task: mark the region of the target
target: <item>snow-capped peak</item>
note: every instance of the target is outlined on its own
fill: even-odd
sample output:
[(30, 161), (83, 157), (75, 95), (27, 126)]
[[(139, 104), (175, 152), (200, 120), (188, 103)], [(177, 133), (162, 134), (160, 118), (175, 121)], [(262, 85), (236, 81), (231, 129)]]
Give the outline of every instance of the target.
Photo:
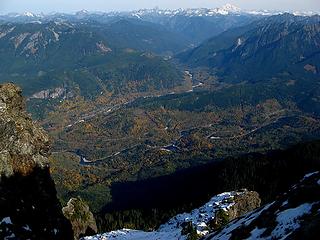
[(240, 8), (234, 5), (227, 3), (229, 4), (226, 4), (219, 9), (224, 10), (230, 12), (240, 12), (241, 10)]
[(22, 16), (31, 17), (35, 17), (35, 14), (34, 14), (30, 12), (26, 12), (22, 14)]
[(77, 15), (81, 14), (86, 15), (84, 14), (89, 14), (89, 11), (88, 11), (84, 9), (82, 9), (82, 10), (77, 12), (76, 14), (79, 14)]
[(242, 11), (241, 10), (240, 8), (235, 6), (231, 4), (227, 4), (219, 8), (210, 9), (208, 14), (206, 15), (216, 15), (214, 14), (226, 15), (234, 13), (238, 13)]
[(292, 14), (296, 16), (312, 16), (318, 14), (317, 12), (309, 11), (294, 11)]
[(143, 9), (136, 11), (131, 12), (131, 16), (138, 17), (140, 18), (141, 16), (146, 15), (152, 14), (161, 15), (172, 16), (181, 15), (193, 17), (196, 16), (200, 16), (200, 17), (204, 16), (225, 15), (236, 13), (240, 13), (241, 9), (238, 7), (231, 4), (227, 4), (219, 8), (208, 9), (206, 8), (191, 8), (185, 9), (181, 8), (177, 9), (161, 9), (157, 8), (149, 9)]
[[(230, 15), (235, 14), (237, 15), (242, 14), (267, 16), (283, 14), (283, 11), (271, 10), (244, 10), (234, 5), (230, 4), (226, 4), (222, 7), (210, 8), (190, 8), (182, 9), (184, 8), (174, 9), (161, 9), (157, 8), (149, 9), (142, 9), (135, 11), (128, 12), (130, 15), (134, 17), (140, 18), (147, 15), (153, 15), (170, 17), (177, 16), (200, 17), (209, 17), (219, 15)], [(295, 11), (297, 12), (288, 11), (295, 15), (306, 16), (310, 16), (315, 15), (320, 13), (310, 11), (306, 12), (301, 12)]]
[(46, 16), (42, 13), (37, 14), (30, 12), (26, 12), (22, 13), (9, 13), (6, 15), (2, 15), (0, 16), (5, 16), (11, 18), (18, 18), (22, 17), (27, 18), (37, 18), (44, 17)]
[(30, 12), (26, 12), (20, 15), (17, 16), (31, 17), (35, 17), (36, 15), (34, 13)]

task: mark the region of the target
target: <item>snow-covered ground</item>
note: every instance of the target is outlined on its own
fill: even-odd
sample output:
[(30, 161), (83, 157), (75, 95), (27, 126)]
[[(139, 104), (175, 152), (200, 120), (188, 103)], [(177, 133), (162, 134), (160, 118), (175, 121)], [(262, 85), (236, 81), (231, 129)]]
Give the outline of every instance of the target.
[[(276, 224), (274, 228), (269, 237), (263, 237), (268, 228), (261, 228), (256, 227), (250, 232), (251, 236), (247, 238), (248, 240), (265, 239), (284, 239), (292, 233), (292, 232), (300, 227), (299, 219), (306, 215), (310, 214), (312, 207), (315, 203), (304, 203), (295, 208), (289, 209), (283, 211), (278, 213), (276, 219)], [(247, 217), (231, 223), (218, 234), (209, 239), (215, 240), (220, 239), (230, 239), (231, 237), (232, 231), (243, 226), (248, 226), (252, 222), (258, 218), (262, 212), (263, 212), (273, 205), (271, 204), (254, 213), (247, 215)]]
[(208, 234), (208, 222), (214, 218), (215, 214), (218, 210), (227, 210), (234, 205), (234, 197), (238, 195), (243, 194), (243, 192), (227, 192), (215, 196), (207, 203), (201, 207), (193, 210), (192, 212), (188, 213), (179, 214), (171, 219), (166, 223), (160, 226), (158, 230), (151, 232), (147, 232), (135, 230), (125, 229), (120, 230), (94, 236), (83, 238), (86, 240), (185, 240), (187, 237), (181, 234), (182, 228), (183, 223), (191, 222), (196, 229), (199, 235), (204, 235)]
[[(214, 240), (229, 239), (237, 238), (236, 234), (240, 232), (247, 232), (251, 235), (245, 238), (249, 240), (264, 239), (302, 239), (294, 237), (294, 233), (302, 227), (306, 226), (316, 218), (320, 211), (320, 199), (318, 193), (320, 188), (318, 183), (320, 178), (320, 172), (314, 172), (305, 175), (303, 179), (297, 184), (292, 187), (288, 193), (282, 195), (275, 201), (267, 205), (247, 214), (244, 216), (231, 222), (219, 232), (213, 233), (207, 236), (206, 239)], [(311, 194), (310, 198), (305, 198), (305, 194)], [(317, 225), (317, 219), (312, 223)], [(308, 226), (303, 230), (308, 231)], [(309, 239), (307, 236), (305, 239)]]
[(179, 232), (177, 228), (175, 232), (163, 232), (159, 231), (149, 232), (140, 231), (136, 230), (124, 229), (107, 233), (90, 237), (83, 238), (89, 240), (168, 240), (172, 239), (179, 240), (186, 240), (185, 236), (181, 236), (180, 231)]
[(219, 231), (208, 234), (208, 222), (213, 219), (218, 210), (227, 210), (235, 204), (234, 197), (244, 192), (227, 192), (215, 196), (207, 203), (201, 207), (190, 212), (177, 215), (161, 226), (156, 231), (148, 232), (126, 229), (111, 232), (99, 235), (83, 238), (86, 240), (186, 240), (187, 236), (181, 235), (182, 226), (186, 223), (192, 223), (199, 234), (205, 236), (206, 239), (217, 240), (234, 238), (238, 231), (248, 231), (247, 239), (285, 239), (292, 234), (302, 226), (307, 226), (308, 216), (314, 216), (315, 212), (320, 212), (320, 200), (318, 195), (316, 194), (306, 202), (301, 197), (301, 202), (296, 202), (292, 201), (291, 195), (295, 200), (297, 195), (302, 192), (298, 189), (304, 189), (307, 185), (307, 191), (318, 192), (320, 181), (320, 172), (315, 172), (306, 175), (300, 182), (292, 187), (288, 193), (282, 195), (275, 201), (251, 212), (231, 222)]

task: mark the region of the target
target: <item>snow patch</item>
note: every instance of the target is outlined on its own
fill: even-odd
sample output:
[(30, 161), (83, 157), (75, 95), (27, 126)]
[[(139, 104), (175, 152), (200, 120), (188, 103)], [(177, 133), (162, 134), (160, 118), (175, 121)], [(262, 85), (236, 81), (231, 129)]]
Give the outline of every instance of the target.
[(31, 231), (30, 232), (32, 231), (30, 227), (27, 225), (22, 227), (24, 228), (23, 229), (27, 231)]
[(237, 43), (237, 47), (241, 45), (242, 43), (242, 42), (241, 38), (238, 38)]
[(98, 49), (101, 53), (105, 53), (112, 52), (112, 49), (104, 45), (104, 43), (100, 42), (98, 43), (96, 43), (96, 45)]
[(0, 223), (0, 224), (4, 223), (5, 224), (12, 225), (12, 222), (10, 217), (7, 217), (3, 218), (1, 222)]
[(23, 16), (30, 17), (35, 17), (35, 14), (34, 14), (30, 12), (27, 12), (23, 13)]
[(198, 84), (192, 86), (192, 88), (197, 88), (205, 84), (203, 82), (199, 82)]
[(262, 212), (266, 210), (274, 204), (274, 202), (271, 203), (253, 212), (249, 213), (239, 220), (237, 220), (237, 219), (229, 223), (219, 234), (214, 236), (214, 239), (230, 239), (233, 230), (234, 230), (244, 225), (247, 226), (251, 224), (257, 217), (259, 217)]
[(262, 234), (266, 231), (266, 228), (264, 228), (260, 229), (256, 227), (255, 229), (251, 231), (251, 235), (248, 239), (247, 237), (247, 240), (252, 240), (259, 239)]
[(31, 99), (55, 99), (61, 97), (66, 94), (66, 89), (62, 87), (56, 87), (58, 88), (50, 89), (42, 90), (42, 91), (35, 93), (29, 98)]
[(5, 237), (4, 240), (8, 240), (12, 239), (12, 240), (16, 239), (16, 237), (14, 233), (13, 233), (10, 235)]
[(55, 38), (55, 41), (58, 42), (59, 40), (60, 35), (57, 33), (52, 29), (49, 30), (53, 33), (53, 34)]
[(110, 239), (115, 240), (168, 240), (172, 239), (181, 240), (186, 240), (185, 236), (181, 236), (180, 232), (179, 231), (173, 232), (145, 232), (136, 230), (124, 229), (123, 230), (113, 231), (109, 233), (84, 238), (87, 240), (106, 240)]
[(313, 172), (305, 175), (303, 179), (304, 180), (314, 175), (319, 173), (319, 171), (315, 171), (317, 172)]
[(187, 237), (181, 234), (183, 224), (186, 223), (191, 222), (196, 229), (198, 234), (204, 236), (209, 234), (207, 225), (210, 220), (214, 219), (216, 212), (220, 210), (224, 210), (226, 211), (232, 207), (235, 204), (233, 200), (235, 196), (243, 194), (243, 192), (227, 192), (217, 195), (210, 199), (211, 200), (201, 207), (197, 209), (195, 209), (189, 213), (183, 213), (176, 216), (172, 218), (166, 223), (160, 226), (158, 230), (151, 232), (147, 232), (135, 230), (125, 229), (120, 230), (94, 236), (90, 237), (85, 237), (84, 240), (104, 240), (108, 239), (119, 240), (169, 240), (173, 239), (178, 240), (185, 240)]
[(313, 205), (314, 204), (306, 203), (294, 208), (288, 209), (283, 211), (279, 213), (276, 219), (278, 223), (277, 227), (275, 228), (271, 234), (273, 238), (277, 239), (285, 236), (288, 232), (292, 232), (300, 227), (299, 220), (303, 215), (310, 213)]
[(282, 207), (286, 206), (288, 204), (288, 200), (287, 200), (283, 202), (281, 206)]

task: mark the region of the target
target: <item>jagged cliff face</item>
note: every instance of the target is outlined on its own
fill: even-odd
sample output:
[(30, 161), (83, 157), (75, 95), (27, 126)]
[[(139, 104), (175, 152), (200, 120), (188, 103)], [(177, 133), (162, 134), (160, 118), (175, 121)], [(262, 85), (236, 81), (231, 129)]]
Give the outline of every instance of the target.
[(15, 174), (20, 174), (25, 176), (31, 173), (35, 167), (44, 168), (48, 166), (49, 138), (43, 130), (34, 124), (30, 118), (24, 110), (24, 102), (19, 88), (12, 84), (5, 85), (0, 85), (0, 172), (1, 176), (11, 177)]
[(73, 239), (70, 223), (66, 220), (62, 214), (61, 207), (56, 195), (55, 187), (49, 172), (48, 159), (50, 147), (48, 137), (42, 129), (34, 123), (25, 111), (24, 101), (19, 88), (12, 84), (0, 85), (0, 239)]

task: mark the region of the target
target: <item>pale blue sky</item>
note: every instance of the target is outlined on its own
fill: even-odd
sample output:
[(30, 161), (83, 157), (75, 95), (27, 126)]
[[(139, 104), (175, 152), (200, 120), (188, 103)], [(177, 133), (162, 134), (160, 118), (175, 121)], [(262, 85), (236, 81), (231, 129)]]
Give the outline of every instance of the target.
[(163, 8), (171, 8), (206, 7), (210, 8), (222, 6), (227, 3), (233, 4), (243, 9), (257, 9), (280, 10), (316, 11), (320, 13), (320, 0), (232, 0), (228, 1), (224, 0), (184, 0), (186, 1), (178, 0), (0, 0), (0, 13), (17, 12), (24, 12), (28, 11), (33, 12), (73, 12), (85, 9), (93, 11), (97, 10), (100, 11), (127, 10), (146, 8), (152, 8), (156, 6)]

